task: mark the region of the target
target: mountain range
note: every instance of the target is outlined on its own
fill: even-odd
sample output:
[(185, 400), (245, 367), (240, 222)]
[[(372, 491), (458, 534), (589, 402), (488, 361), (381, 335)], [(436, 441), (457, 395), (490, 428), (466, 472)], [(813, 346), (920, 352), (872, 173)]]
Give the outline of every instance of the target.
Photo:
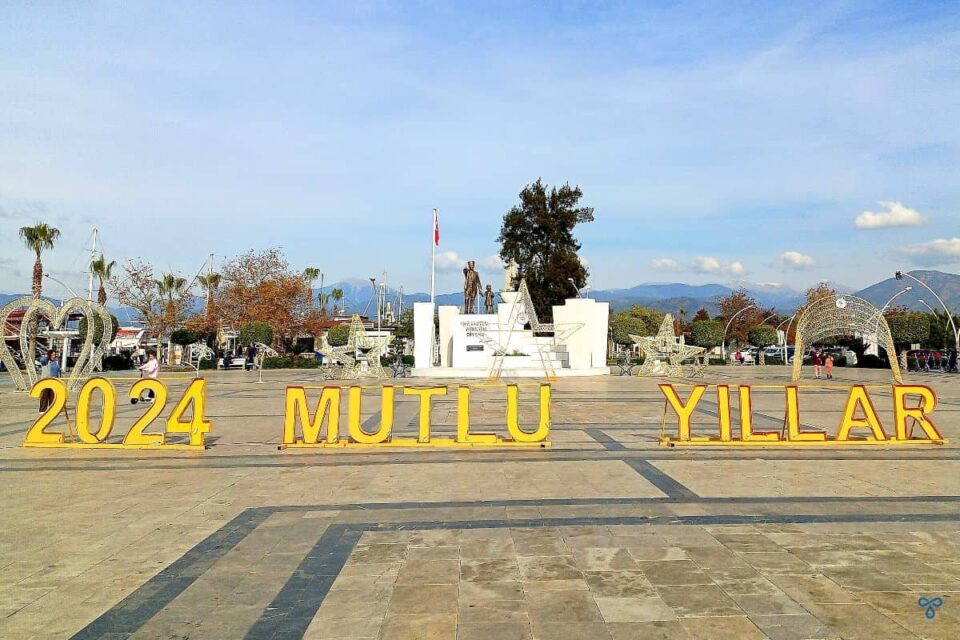
[[(718, 312), (717, 299), (726, 296), (741, 287), (764, 308), (773, 308), (783, 313), (792, 312), (805, 301), (805, 292), (780, 284), (739, 282), (728, 285), (723, 284), (647, 283), (624, 289), (591, 290), (590, 297), (610, 304), (615, 311), (637, 305), (673, 312), (683, 309), (691, 315), (703, 306), (712, 315)], [(891, 277), (858, 291), (838, 283), (827, 283), (839, 292), (862, 297), (879, 307), (883, 306), (893, 294), (912, 284), (912, 290), (897, 297), (895, 304), (918, 310), (927, 310), (919, 300), (923, 300), (935, 308), (940, 308), (935, 299), (919, 285), (907, 278), (901, 281)], [(941, 296), (950, 309), (955, 310), (960, 306), (960, 275), (930, 270), (916, 270), (909, 273), (922, 280)], [(374, 295), (369, 281), (349, 279), (323, 288), (327, 293), (337, 286), (343, 290), (347, 310), (362, 312)], [(462, 305), (462, 292), (436, 295), (437, 304)], [(404, 292), (404, 306), (417, 302), (429, 301), (429, 294)], [(387, 301), (394, 301), (398, 298), (396, 290), (388, 289)]]
[[(743, 282), (730, 285), (718, 284), (691, 285), (682, 283), (647, 283), (624, 289), (592, 290), (589, 297), (609, 303), (615, 311), (635, 305), (646, 306), (663, 311), (676, 312), (683, 308), (691, 317), (701, 306), (713, 315), (718, 312), (716, 300), (742, 287), (764, 308), (772, 307), (783, 313), (790, 313), (805, 301), (804, 292), (783, 285), (750, 283)], [(878, 307), (883, 307), (892, 296), (907, 287), (912, 286), (912, 290), (898, 296), (892, 305), (928, 311), (924, 302), (936, 309), (942, 308), (934, 297), (920, 285), (908, 278), (899, 281), (892, 277), (852, 293), (849, 287), (831, 284), (838, 291), (862, 297)], [(328, 295), (334, 288), (340, 288), (344, 293), (343, 303), (347, 312), (372, 313), (374, 292), (369, 280), (351, 278), (322, 287)], [(956, 311), (960, 305), (960, 275), (931, 270), (916, 270), (909, 273), (923, 281), (939, 294), (950, 309)], [(462, 292), (436, 295), (436, 302), (441, 305), (462, 305)], [(404, 293), (403, 305), (408, 308), (412, 303), (429, 301), (429, 293)], [(122, 308), (110, 308), (123, 325), (135, 316), (130, 310)], [(0, 294), (0, 306), (4, 305), (23, 294)], [(399, 292), (388, 287), (387, 301), (396, 305)], [(202, 308), (202, 298), (197, 298), (197, 308)]]

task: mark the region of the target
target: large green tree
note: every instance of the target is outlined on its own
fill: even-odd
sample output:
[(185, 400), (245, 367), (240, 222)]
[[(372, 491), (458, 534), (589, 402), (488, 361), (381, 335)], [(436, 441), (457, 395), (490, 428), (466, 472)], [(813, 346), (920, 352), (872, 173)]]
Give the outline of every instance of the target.
[(914, 311), (906, 311), (887, 315), (887, 320), (895, 345), (902, 348), (906, 348), (913, 344), (922, 344), (927, 341), (930, 333), (930, 320), (928, 314)]
[(32, 280), (32, 296), (39, 298), (42, 293), (42, 287), (43, 269), (41, 257), (43, 251), (53, 249), (55, 241), (60, 237), (60, 230), (45, 223), (37, 223), (37, 225), (21, 227), (19, 231), (20, 237), (27, 248), (34, 252), (36, 257), (33, 269)]
[(588, 271), (576, 254), (581, 246), (573, 234), (576, 224), (594, 221), (593, 208), (578, 206), (582, 195), (582, 189), (565, 184), (561, 187), (549, 188), (539, 179), (534, 183), (526, 186), (519, 194), (520, 204), (510, 209), (504, 216), (498, 241), (501, 245), (500, 256), (505, 264), (513, 263), (517, 264), (517, 279), (512, 285), (517, 286), (520, 280), (525, 280), (540, 320), (552, 320), (552, 305), (561, 303), (572, 295), (574, 284), (578, 289), (586, 286)]

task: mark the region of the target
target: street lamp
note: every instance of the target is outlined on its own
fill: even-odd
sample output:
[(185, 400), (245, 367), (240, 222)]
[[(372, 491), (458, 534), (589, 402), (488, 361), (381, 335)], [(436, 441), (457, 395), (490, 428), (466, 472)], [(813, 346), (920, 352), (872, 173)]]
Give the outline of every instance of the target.
[(901, 295), (912, 290), (913, 286), (907, 286), (893, 295), (881, 308), (881, 314), (887, 310), (887, 309), (894, 300)]
[(728, 330), (734, 319), (748, 309), (755, 308), (755, 305), (749, 304), (736, 312), (730, 319), (725, 326), (723, 335), (721, 356), (725, 361), (726, 357), (726, 346), (725, 337)]
[(575, 279), (569, 276), (568, 280), (574, 288), (576, 292), (576, 298), (581, 298), (580, 289), (577, 285)]
[[(904, 277), (908, 277), (922, 286), (930, 292), (942, 306), (952, 327), (955, 340), (955, 348), (960, 353), (960, 331), (957, 327), (952, 314), (947, 306), (937, 293), (930, 288), (926, 283), (909, 273), (897, 271), (894, 278), (901, 281)], [(924, 304), (930, 308), (929, 305)]]
[(797, 311), (788, 318), (779, 323), (776, 328), (778, 332), (785, 322), (787, 324), (787, 328), (784, 334), (783, 347), (783, 354), (784, 364), (789, 364), (788, 359), (788, 342), (789, 330), (793, 320), (797, 316)]

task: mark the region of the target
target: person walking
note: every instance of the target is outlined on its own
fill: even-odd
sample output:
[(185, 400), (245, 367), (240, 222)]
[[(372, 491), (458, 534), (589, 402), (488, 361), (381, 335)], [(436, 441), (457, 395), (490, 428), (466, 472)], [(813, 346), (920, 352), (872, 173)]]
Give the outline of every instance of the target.
[[(141, 372), (142, 377), (153, 379), (157, 379), (160, 369), (160, 365), (155, 351), (149, 350), (147, 353), (147, 359), (146, 363), (138, 367)], [(155, 399), (155, 395), (153, 391), (149, 389), (146, 391), (147, 397), (142, 400), (151, 404)]]
[(821, 378), (821, 367), (823, 363), (821, 351), (815, 349), (812, 356), (812, 361), (814, 368), (816, 378), (819, 379)]
[[(45, 356), (41, 359), (41, 379), (52, 378), (61, 378), (61, 371), (56, 350), (49, 350)], [(39, 413), (41, 414), (45, 413), (53, 403), (55, 395), (53, 389), (46, 389), (41, 392), (40, 398)]]
[(826, 356), (824, 363), (825, 369), (826, 379), (832, 379), (834, 360), (833, 355), (829, 352)]
[(257, 355), (258, 351), (256, 346), (252, 343), (248, 345), (246, 354), (247, 362), (247, 369), (251, 370), (255, 368)]

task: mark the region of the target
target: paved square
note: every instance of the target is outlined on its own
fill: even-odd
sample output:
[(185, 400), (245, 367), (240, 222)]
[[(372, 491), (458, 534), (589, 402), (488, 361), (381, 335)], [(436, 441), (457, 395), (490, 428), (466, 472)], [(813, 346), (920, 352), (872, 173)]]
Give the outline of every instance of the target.
[[(951, 444), (940, 447), (673, 449), (657, 445), (664, 403), (654, 379), (562, 379), (554, 384), (551, 449), (439, 450), (279, 450), (285, 385), (318, 383), (309, 371), (266, 372), (264, 385), (248, 372), (213, 373), (209, 378), (210, 449), (202, 453), (20, 448), (20, 443), (37, 410), (34, 400), (0, 385), (0, 510), (0, 638), (418, 638), (503, 639), (764, 638), (957, 638), (960, 623), (960, 375), (911, 374), (908, 380), (934, 386), (941, 400), (933, 418)], [(886, 382), (885, 372), (841, 368), (832, 384), (801, 390), (801, 420), (834, 433), (845, 393), (831, 388)], [(505, 434), (503, 387), (493, 385), (475, 389), (472, 410), (474, 428)], [(707, 382), (785, 384), (786, 368), (712, 368)], [(758, 389), (754, 401), (758, 428), (783, 425), (783, 393)], [(456, 433), (456, 395), (434, 401), (433, 422), (436, 436)], [(417, 401), (397, 396), (396, 432), (416, 434)], [(889, 389), (870, 388), (884, 425), (892, 424)], [(521, 419), (531, 425), (536, 413), (534, 387), (521, 387)], [(716, 422), (706, 397), (693, 427), (708, 433)], [(363, 419), (377, 419), (379, 395), (371, 388), (363, 402)], [(126, 404), (118, 409), (118, 431), (143, 410)], [(929, 620), (919, 598), (942, 600)], [(131, 381), (116, 380), (123, 393)]]

